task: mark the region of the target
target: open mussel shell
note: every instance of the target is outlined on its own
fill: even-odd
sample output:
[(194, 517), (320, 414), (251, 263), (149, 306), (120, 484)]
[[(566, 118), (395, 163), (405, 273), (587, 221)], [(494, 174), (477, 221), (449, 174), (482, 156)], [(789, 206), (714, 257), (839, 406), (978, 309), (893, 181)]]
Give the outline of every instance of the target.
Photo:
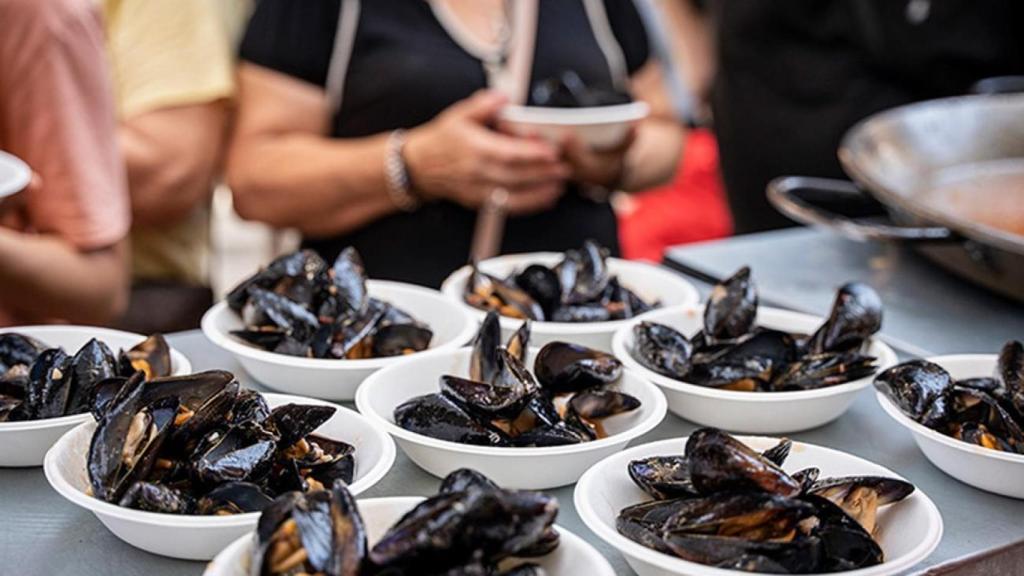
[(542, 347), (534, 362), (534, 374), (543, 388), (552, 393), (562, 393), (577, 392), (617, 381), (621, 376), (623, 368), (621, 361), (611, 354), (574, 344), (562, 342), (552, 342)]
[(196, 508), (196, 502), (192, 497), (185, 493), (172, 487), (143, 481), (139, 481), (131, 485), (118, 502), (119, 506), (152, 512), (171, 514), (192, 514)]
[(514, 276), (515, 284), (537, 302), (546, 317), (551, 317), (561, 304), (562, 298), (562, 288), (558, 274), (549, 267), (533, 263)]
[(750, 275), (750, 267), (743, 267), (731, 277), (712, 289), (704, 313), (704, 330), (706, 335), (713, 339), (734, 339), (749, 333), (753, 327), (758, 305), (757, 291)]
[(736, 439), (716, 429), (704, 428), (693, 433), (686, 444), (686, 456), (690, 463), (691, 478), (698, 492), (705, 494), (733, 490), (759, 490), (772, 494), (790, 497), (798, 495), (802, 490), (802, 485), (763, 456)]
[(332, 417), (336, 411), (336, 407), (321, 405), (311, 405), (290, 403), (273, 408), (270, 417), (274, 424), (274, 428), (280, 436), (280, 444), (284, 447), (291, 446), (314, 431)]
[(105, 343), (93, 338), (80, 348), (71, 359), (71, 372), (70, 393), (67, 408), (67, 413), (81, 413), (89, 410), (96, 387), (100, 382), (117, 375), (117, 361), (113, 353)]
[(876, 291), (866, 284), (858, 282), (844, 284), (838, 291), (831, 311), (825, 322), (809, 339), (808, 348), (812, 354), (820, 354), (826, 352), (858, 351), (870, 337), (880, 330), (882, 321), (882, 302)]
[(137, 345), (124, 352), (120, 362), (121, 375), (127, 376), (136, 371), (142, 371), (148, 381), (158, 377), (164, 377), (172, 375), (172, 362), (169, 345), (162, 334), (153, 334)]
[(232, 427), (225, 431), (215, 430), (202, 439), (194, 452), (191, 464), (191, 473), (197, 482), (208, 485), (215, 485), (227, 482), (245, 481), (263, 477), (270, 469), (274, 460), (279, 437), (260, 426), (251, 424), (245, 424)]
[(512, 386), (504, 386), (479, 382), (450, 375), (443, 375), (440, 379), (440, 386), (443, 394), (455, 401), (469, 412), (479, 415), (484, 418), (513, 418), (521, 412), (531, 395), (536, 390), (522, 383)]
[(690, 476), (690, 465), (686, 456), (657, 456), (633, 461), (628, 464), (628, 473), (636, 485), (657, 500), (662, 500), (679, 497), (690, 497), (698, 495)]
[(71, 359), (62, 349), (52, 348), (42, 352), (31, 366), (28, 377), (30, 384), (27, 389), (25, 400), (19, 410), (23, 411), (26, 420), (62, 417), (66, 412), (70, 398), (72, 377)]
[(395, 423), (404, 429), (437, 439), (468, 444), (499, 446), (508, 445), (508, 438), (498, 430), (484, 427), (458, 404), (444, 395), (435, 393), (413, 398), (398, 406), (394, 411)]
[(939, 365), (925, 360), (912, 360), (887, 369), (875, 377), (874, 385), (906, 415), (922, 424), (933, 427), (944, 421), (946, 413), (946, 394), (954, 383), (949, 373)]
[(256, 484), (248, 482), (227, 482), (216, 487), (208, 492), (196, 502), (196, 509), (200, 514), (211, 515), (237, 514), (242, 513), (259, 512), (270, 506), (273, 500), (261, 487)]
[(30, 366), (42, 352), (48, 348), (45, 344), (30, 336), (14, 332), (0, 333), (0, 374), (5, 373), (12, 367), (17, 365)]
[(690, 369), (693, 347), (689, 340), (681, 333), (666, 325), (652, 322), (642, 321), (632, 328), (634, 340), (633, 357), (645, 367), (662, 375), (679, 380), (683, 380)]
[(581, 418), (592, 421), (600, 420), (612, 416), (636, 410), (641, 406), (641, 401), (635, 397), (619, 391), (605, 388), (582, 391), (574, 394), (568, 403), (569, 409)]

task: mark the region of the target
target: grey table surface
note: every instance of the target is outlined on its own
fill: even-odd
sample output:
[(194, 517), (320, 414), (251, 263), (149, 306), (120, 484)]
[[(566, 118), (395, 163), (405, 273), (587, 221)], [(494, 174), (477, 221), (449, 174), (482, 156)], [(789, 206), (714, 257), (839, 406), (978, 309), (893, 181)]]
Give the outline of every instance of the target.
[[(896, 337), (936, 352), (990, 352), (1010, 337), (1024, 334), (1024, 310), (938, 274), (908, 255), (879, 246), (853, 244), (809, 231), (785, 232), (746, 237), (674, 249), (667, 255), (670, 260), (722, 275), (743, 264), (751, 264), (764, 299), (821, 314), (828, 308), (835, 286), (849, 279), (866, 279), (881, 290), (887, 305), (886, 330)], [(40, 469), (0, 469), (0, 574), (117, 574), (147, 576), (200, 574), (205, 564), (162, 558), (127, 546), (106, 530), (91, 514), (68, 503), (50, 489)], [(925, 460), (907, 433), (883, 415), (871, 394), (863, 394), (844, 417), (824, 427), (793, 435), (794, 439), (834, 447), (882, 464), (905, 476), (935, 500), (945, 518), (945, 535), (939, 548), (922, 567), (1024, 537), (1024, 502), (980, 492), (947, 477)], [(379, 484), (360, 497), (430, 495), (440, 482), (419, 469), (400, 452), (393, 469)], [(198, 331), (170, 335), (170, 343), (188, 356), (196, 369), (221, 368), (235, 371), (244, 384), (258, 388), (231, 358), (212, 345)], [(552, 491), (562, 504), (558, 522), (596, 545), (620, 574), (633, 574), (620, 555), (596, 539), (581, 523), (572, 505), (572, 486)], [(659, 427), (634, 443), (686, 436), (694, 426), (670, 414)]]

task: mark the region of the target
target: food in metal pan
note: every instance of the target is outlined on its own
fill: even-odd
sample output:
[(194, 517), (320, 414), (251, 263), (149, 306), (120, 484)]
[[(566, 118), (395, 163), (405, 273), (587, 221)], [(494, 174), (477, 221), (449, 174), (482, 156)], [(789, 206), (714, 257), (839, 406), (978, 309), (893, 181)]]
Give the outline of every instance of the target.
[(312, 433), (337, 411), (331, 406), (288, 404), (271, 409), (259, 393), (242, 388), (229, 371), (208, 371), (180, 377), (159, 377), (147, 381), (140, 370), (128, 378), (114, 377), (98, 385), (91, 409), (97, 424), (90, 443), (87, 466), (91, 494), (96, 498), (125, 507), (170, 514), (230, 514), (259, 511), (267, 507), (277, 495), (292, 491), (311, 491), (334, 485), (336, 481), (351, 483), (355, 468), (354, 447), (344, 442)]
[(9, 422), (55, 418), (88, 412), (97, 388), (108, 378), (131, 375), (138, 370), (148, 379), (170, 375), (172, 371), (170, 349), (163, 335), (155, 334), (128, 350), (120, 350), (116, 356), (107, 344), (94, 338), (90, 340), (71, 356), (61, 347), (53, 348), (29, 336), (13, 332), (0, 333), (0, 422)]
[(878, 375), (874, 385), (908, 417), (928, 427), (964, 442), (999, 451), (1024, 454), (1024, 352), (1024, 345), (1019, 341), (1009, 341), (1004, 345), (998, 358), (997, 374), (991, 376), (955, 379), (942, 367), (926, 360), (913, 360), (894, 366)]
[(653, 322), (639, 322), (633, 329), (633, 357), (645, 367), (664, 376), (692, 384), (728, 390), (755, 392), (772, 392), (810, 390), (849, 382), (872, 375), (876, 372), (875, 359), (865, 353), (872, 335), (881, 328), (882, 304), (876, 292), (863, 283), (848, 283), (840, 288), (828, 318), (812, 335), (798, 334), (756, 326), (758, 296), (748, 268), (744, 267), (712, 290), (704, 312), (703, 329), (690, 338), (669, 326)]
[(373, 547), (368, 545), (366, 528), (357, 503), (342, 483), (335, 484), (328, 490), (307, 493), (289, 492), (278, 497), (260, 516), (249, 572), (255, 576), (279, 576), (303, 574), (330, 576), (423, 575), (542, 576), (546, 573), (535, 563), (519, 561), (514, 567), (504, 567), (510, 559), (542, 557), (558, 547), (559, 537), (553, 526), (558, 510), (557, 500), (542, 493), (504, 490), (479, 473), (467, 468), (450, 473), (442, 483), (439, 493), (421, 502), (390, 527)]
[(280, 257), (235, 287), (227, 296), (227, 304), (244, 322), (246, 328), (230, 332), (250, 344), (275, 353), (312, 358), (353, 359), (391, 357), (425, 350), (430, 344), (434, 334), (429, 327), (398, 307), (369, 295), (362, 261), (355, 249), (350, 247), (342, 251), (331, 267), (313, 250), (301, 250)]
[(657, 307), (657, 303), (649, 303), (620, 283), (618, 277), (610, 273), (606, 262), (608, 251), (593, 241), (587, 240), (581, 248), (567, 251), (561, 261), (553, 267), (536, 264), (530, 265), (506, 278), (500, 278), (482, 271), (475, 264), (466, 285), (464, 299), (469, 305), (485, 310), (497, 310), (502, 316), (539, 321), (568, 322), (598, 322), (630, 318)]
[(730, 435), (713, 428), (703, 428), (690, 435), (683, 454), (653, 457), (629, 462), (628, 471), (635, 484), (653, 499), (621, 509), (617, 519), (617, 530), (630, 539), (655, 550), (701, 564), (742, 571), (768, 573), (825, 573), (853, 570), (883, 563), (884, 554), (876, 539), (878, 509), (903, 500), (915, 490), (913, 485), (901, 479), (873, 476), (819, 478), (818, 468), (808, 468), (791, 473), (782, 470), (791, 445), (789, 439), (760, 454)]
[(527, 320), (504, 347), (501, 342), (501, 331), (497, 314), (492, 311), (485, 318), (473, 344), (468, 378), (444, 374), (440, 379), (440, 392), (412, 398), (397, 407), (394, 412), (395, 423), (408, 430), (434, 438), (468, 444), (499, 446), (536, 447), (574, 444), (593, 440), (606, 436), (602, 423), (604, 419), (640, 408), (640, 400), (613, 387), (622, 375), (622, 363), (611, 354), (564, 342), (552, 342), (541, 348), (535, 359), (532, 373), (525, 366), (530, 332)]

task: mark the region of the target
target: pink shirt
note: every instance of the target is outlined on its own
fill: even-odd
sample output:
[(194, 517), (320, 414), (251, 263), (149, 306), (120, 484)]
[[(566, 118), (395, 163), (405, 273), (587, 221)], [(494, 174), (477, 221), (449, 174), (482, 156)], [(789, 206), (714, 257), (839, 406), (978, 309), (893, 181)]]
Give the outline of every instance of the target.
[[(130, 227), (130, 206), (123, 163), (117, 149), (116, 126), (101, 20), (94, 0), (0, 0), (0, 148), (22, 158), (40, 177), (43, 185), (24, 191), (25, 213), (18, 227), (27, 233), (55, 234), (81, 250), (108, 247), (125, 237)], [(0, 308), (0, 325), (8, 320)]]

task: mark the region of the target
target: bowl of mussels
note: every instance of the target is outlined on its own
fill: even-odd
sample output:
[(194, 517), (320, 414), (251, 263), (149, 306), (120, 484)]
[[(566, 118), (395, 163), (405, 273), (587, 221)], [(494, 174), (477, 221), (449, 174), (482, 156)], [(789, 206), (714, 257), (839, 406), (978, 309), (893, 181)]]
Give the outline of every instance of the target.
[(444, 281), (442, 292), (481, 320), (491, 310), (499, 312), (505, 338), (511, 337), (524, 319), (532, 321), (532, 340), (537, 346), (556, 341), (565, 341), (611, 352), (611, 339), (616, 330), (638, 315), (660, 307), (698, 304), (699, 294), (693, 285), (678, 274), (653, 264), (610, 257), (606, 248), (589, 239), (579, 248), (560, 253), (544, 252), (500, 256), (462, 267)]
[(894, 350), (873, 336), (881, 328), (882, 304), (876, 292), (864, 283), (848, 283), (839, 289), (831, 311), (826, 318), (758, 305), (758, 295), (748, 268), (744, 268), (722, 283), (714, 287), (704, 307), (675, 307), (649, 312), (615, 334), (613, 345), (614, 352), (628, 366), (656, 383), (665, 392), (671, 412), (695, 423), (748, 433), (788, 433), (824, 425), (845, 413), (860, 392), (871, 385), (873, 374), (898, 362)]
[(410, 459), (429, 473), (441, 478), (460, 467), (471, 467), (489, 476), (503, 486), (520, 489), (546, 489), (574, 483), (587, 467), (655, 427), (665, 417), (666, 399), (657, 387), (629, 371), (612, 354), (564, 342), (551, 342), (539, 348), (530, 346), (530, 323), (526, 320), (509, 340), (503, 340), (496, 312), (487, 316), (472, 347), (408, 361), (375, 373), (360, 387), (355, 401), (360, 412), (391, 433)]
[(336, 485), (329, 491), (283, 494), (263, 513), (255, 534), (243, 536), (222, 552), (207, 567), (205, 576), (281, 576), (297, 574), (320, 574), (324, 576), (430, 575), (553, 576), (585, 573), (592, 576), (614, 576), (612, 568), (596, 549), (574, 534), (554, 524), (558, 511), (557, 499), (541, 493), (503, 489), (479, 472), (461, 468), (445, 478), (437, 494), (428, 498), (400, 497), (354, 500), (344, 486)]
[(265, 394), (242, 388), (230, 372), (214, 370), (182, 376), (146, 379), (140, 370), (129, 377), (108, 380), (93, 398), (90, 420), (66, 433), (46, 454), (43, 471), (52, 487), (70, 502), (92, 512), (110, 531), (129, 544), (153, 553), (183, 559), (208, 560), (232, 541), (255, 528), (260, 514), (277, 496), (290, 492), (314, 492), (341, 483), (356, 495), (378, 482), (389, 470), (395, 458), (395, 446), (388, 434), (354, 411), (322, 401), (280, 394)]
[(93, 396), (108, 378), (129, 375), (140, 369), (149, 377), (186, 374), (192, 370), (185, 356), (169, 347), (162, 335), (146, 336), (103, 328), (79, 326), (28, 326), (0, 330), (0, 466), (40, 466), (46, 452), (65, 432), (90, 419), (89, 410)]
[(539, 136), (560, 144), (570, 132), (583, 143), (596, 150), (610, 150), (622, 145), (627, 140), (630, 129), (649, 114), (650, 109), (647, 103), (633, 100), (628, 93), (610, 88), (585, 85), (576, 72), (568, 71), (557, 77), (539, 82), (531, 90), (531, 105), (510, 105), (505, 107), (500, 114), (499, 128), (513, 134), (529, 137)]
[(1015, 498), (1024, 498), (1024, 352), (1024, 345), (1019, 340), (1005, 343), (999, 354), (970, 354), (941, 356), (904, 362), (881, 373), (875, 379), (878, 402), (888, 415), (911, 432), (920, 449), (933, 464), (956, 479), (980, 489)]
[(223, 302), (217, 304), (204, 315), (201, 329), (212, 342), (232, 354), (255, 380), (278, 391), (334, 400), (351, 400), (359, 384), (371, 373), (411, 355), (432, 353), (464, 346), (477, 328), (471, 316), (434, 290), (409, 284), (367, 279), (359, 254), (352, 248), (346, 248), (330, 266), (314, 251), (302, 250), (281, 256), (234, 288)]
[(935, 504), (912, 484), (883, 467), (842, 452), (810, 444), (766, 437), (734, 437), (715, 428), (702, 428), (686, 438), (664, 440), (635, 447), (613, 455), (587, 471), (575, 489), (574, 502), (582, 520), (598, 537), (621, 552), (639, 576), (726, 576), (740, 572), (767, 574), (843, 574), (847, 576), (882, 576), (900, 573), (925, 559), (939, 545), (943, 530), (942, 518)]

